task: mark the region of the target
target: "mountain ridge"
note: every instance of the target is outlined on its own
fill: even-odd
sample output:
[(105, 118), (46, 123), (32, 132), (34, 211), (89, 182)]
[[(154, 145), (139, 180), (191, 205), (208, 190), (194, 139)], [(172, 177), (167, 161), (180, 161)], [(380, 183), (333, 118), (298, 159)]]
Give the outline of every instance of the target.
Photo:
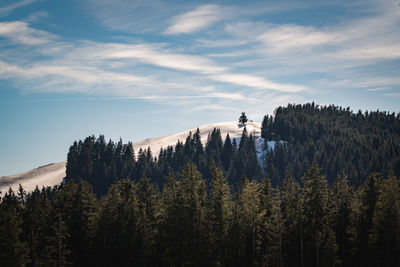
[[(196, 132), (197, 128), (200, 130), (200, 136), (202, 144), (205, 145), (207, 141), (208, 136), (214, 128), (220, 129), (221, 135), (224, 139), (227, 133), (229, 134), (231, 139), (236, 139), (236, 141), (239, 145), (241, 135), (243, 131), (244, 125), (234, 121), (230, 121), (226, 122), (223, 122), (208, 124), (192, 128), (191, 129), (163, 136), (155, 137), (132, 143), (136, 155), (140, 149), (146, 149), (150, 147), (153, 157), (157, 157), (161, 148), (166, 148), (169, 146), (175, 146), (178, 140), (184, 142), (188, 135)], [(43, 186), (54, 186), (60, 184), (65, 176), (66, 166), (66, 161), (56, 163), (52, 163), (38, 167), (34, 169), (11, 175), (0, 177), (0, 191), (3, 196), (11, 187), (15, 193), (18, 189), (20, 183), (26, 192), (32, 192), (38, 185), (39, 189)], [(260, 161), (260, 163), (263, 159), (264, 154), (262, 150), (264, 142), (261, 136), (261, 123), (255, 122), (247, 122), (246, 125), (247, 132), (255, 137), (257, 154)]]

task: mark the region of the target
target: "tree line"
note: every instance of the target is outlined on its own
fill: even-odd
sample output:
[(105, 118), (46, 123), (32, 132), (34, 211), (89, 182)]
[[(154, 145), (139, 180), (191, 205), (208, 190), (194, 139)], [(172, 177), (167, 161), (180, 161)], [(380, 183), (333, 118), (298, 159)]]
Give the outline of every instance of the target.
[(53, 188), (42, 188), (26, 194), (21, 186), (16, 194), (10, 189), (0, 201), (0, 262), (2, 266), (212, 266), (399, 266), (400, 259), (400, 179), (392, 174), (385, 177), (378, 173), (372, 173), (356, 190), (350, 183), (344, 172), (340, 173), (334, 183), (330, 186), (320, 168), (314, 163), (297, 183), (288, 173), (280, 187), (273, 187), (267, 174), (261, 182), (250, 180), (243, 176), (236, 191), (232, 192), (222, 169), (212, 161), (208, 166), (211, 180), (204, 179), (194, 164), (187, 163), (178, 175), (169, 174), (161, 190), (146, 178), (136, 182), (126, 179), (119, 180), (112, 184), (102, 198), (98, 199), (87, 181), (76, 183), (71, 181)]
[(158, 157), (154, 157), (150, 148), (140, 149), (136, 155), (131, 142), (124, 144), (121, 139), (116, 143), (111, 140), (107, 142), (102, 134), (98, 138), (90, 136), (78, 142), (74, 142), (70, 149), (67, 157), (66, 176), (67, 181), (71, 180), (75, 182), (86, 180), (93, 186), (94, 190), (99, 196), (104, 194), (115, 180), (128, 178), (133, 181), (139, 181), (144, 178), (150, 178), (152, 182), (162, 187), (167, 176), (171, 173), (178, 174), (184, 167), (187, 162), (194, 163), (205, 179), (208, 180), (212, 177), (208, 167), (209, 161), (214, 161), (217, 166), (221, 168), (226, 175), (230, 185), (237, 188), (243, 175), (252, 180), (262, 180), (263, 172), (257, 159), (255, 144), (252, 134), (244, 127), (239, 144), (236, 143), (236, 139), (231, 140), (229, 134), (223, 140), (219, 129), (214, 129), (209, 135), (205, 146), (201, 143), (199, 128), (194, 134), (190, 133), (184, 142), (178, 141), (175, 146), (169, 146), (160, 150)]
[[(343, 169), (349, 176), (350, 184), (358, 187), (370, 173), (379, 172), (386, 176), (392, 171), (396, 176), (400, 176), (400, 114), (377, 112), (354, 113), (348, 108), (333, 106), (319, 106), (312, 103), (301, 105), (291, 105), (276, 108), (274, 117), (267, 115), (263, 119), (261, 133), (267, 153), (264, 162), (258, 163), (254, 138), (245, 128), (238, 144), (235, 138), (231, 139), (229, 135), (222, 137), (219, 129), (214, 129), (209, 135), (206, 144), (201, 144), (199, 128), (195, 133), (190, 133), (184, 142), (178, 141), (175, 146), (163, 147), (158, 155), (153, 155), (150, 148), (140, 149), (136, 154), (131, 143), (124, 144), (121, 139), (116, 143), (111, 140), (107, 142), (102, 134), (97, 138), (93, 136), (74, 142), (69, 150), (67, 161), (66, 180), (77, 182), (84, 180), (89, 182), (98, 196), (104, 195), (115, 180), (127, 178), (136, 182), (147, 177), (161, 188), (170, 173), (177, 174), (182, 170), (187, 162), (193, 162), (206, 180), (211, 178), (208, 165), (211, 160), (222, 169), (231, 187), (236, 190), (243, 174), (250, 180), (262, 181), (265, 173), (269, 173), (273, 186), (281, 185), (287, 171), (298, 182), (314, 161), (322, 168), (327, 177), (328, 183), (332, 184), (339, 172)], [(274, 149), (269, 149), (267, 141), (276, 141)]]

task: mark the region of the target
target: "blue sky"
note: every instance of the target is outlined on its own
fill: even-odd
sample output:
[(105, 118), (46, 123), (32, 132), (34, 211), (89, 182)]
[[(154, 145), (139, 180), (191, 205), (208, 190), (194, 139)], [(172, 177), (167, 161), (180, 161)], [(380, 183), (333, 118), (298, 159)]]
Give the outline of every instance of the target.
[(385, 110), (398, 113), (400, 109), (400, 2), (396, 0), (330, 1), (190, 1), (78, 0), (59, 1), (43, 0), (2, 0), (0, 6), (0, 176), (27, 170), (47, 163), (65, 160), (69, 146), (73, 141), (94, 134), (104, 134), (108, 138), (134, 142), (150, 137), (160, 136), (213, 122), (236, 120), (244, 110), (252, 120), (261, 121), (264, 114), (272, 114), (276, 106), (313, 101), (320, 105), (334, 104), (358, 110)]

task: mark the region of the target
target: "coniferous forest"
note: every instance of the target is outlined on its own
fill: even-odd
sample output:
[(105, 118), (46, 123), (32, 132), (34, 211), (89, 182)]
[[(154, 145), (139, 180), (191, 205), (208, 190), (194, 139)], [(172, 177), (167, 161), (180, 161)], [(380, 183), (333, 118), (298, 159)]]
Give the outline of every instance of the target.
[(161, 150), (158, 156), (152, 155), (150, 148), (134, 153), (131, 143), (106, 141), (104, 136), (87, 138), (73, 143), (68, 154), (65, 183), (53, 188), (39, 188), (27, 195), (22, 188), (17, 192), (8, 191), (0, 201), (0, 266), (252, 266), (400, 266), (400, 114), (381, 112), (356, 113), (336, 106), (319, 107), (313, 103), (277, 108), (273, 117), (265, 115), (262, 125), (262, 137), (266, 140), (278, 141), (276, 147), (268, 152), (264, 162), (258, 162), (253, 136), (245, 130), (238, 144), (228, 136), (222, 137), (218, 128), (210, 133), (207, 143), (202, 145), (198, 131), (189, 135), (185, 141)]

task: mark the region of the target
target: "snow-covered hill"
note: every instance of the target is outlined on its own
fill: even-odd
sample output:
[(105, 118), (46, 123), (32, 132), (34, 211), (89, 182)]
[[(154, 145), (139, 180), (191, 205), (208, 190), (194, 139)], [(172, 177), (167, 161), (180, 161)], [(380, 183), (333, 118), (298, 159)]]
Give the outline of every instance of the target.
[[(244, 127), (236, 122), (221, 122), (197, 127), (181, 132), (161, 137), (151, 138), (138, 142), (133, 143), (133, 146), (137, 154), (140, 148), (144, 149), (150, 147), (152, 152), (153, 156), (158, 156), (161, 147), (174, 146), (178, 140), (185, 142), (189, 132), (195, 133), (199, 127), (202, 144), (205, 145), (207, 141), (207, 138), (214, 128), (220, 129), (223, 140), (225, 139), (226, 133), (230, 135), (231, 139), (235, 138), (238, 145), (240, 142), (240, 138)], [(11, 186), (14, 191), (16, 191), (20, 183), (23, 187), (27, 192), (33, 191), (38, 184), (39, 188), (43, 186), (53, 186), (61, 183), (63, 178), (65, 177), (65, 166), (66, 162), (61, 162), (59, 163), (51, 164), (29, 171), (13, 175), (0, 177), (0, 192), (1, 190), (3, 195)], [(264, 145), (264, 141), (261, 137), (261, 124), (254, 122), (248, 122), (246, 126), (248, 133), (253, 135), (255, 139), (258, 158), (262, 163), (265, 156)], [(274, 142), (268, 142), (268, 148), (274, 148)]]
[[(205, 125), (193, 128), (186, 131), (181, 132), (165, 136), (145, 139), (144, 141), (137, 142), (133, 144), (136, 154), (140, 148), (144, 149), (150, 147), (152, 152), (153, 156), (158, 156), (161, 147), (165, 148), (170, 145), (175, 146), (178, 140), (184, 142), (191, 131), (193, 135), (199, 127), (200, 133), (201, 141), (204, 146), (207, 142), (208, 134), (212, 132), (214, 128), (220, 129), (221, 134), (223, 141), (228, 133), (229, 133), (231, 139), (235, 138), (239, 141), (244, 127), (236, 122), (220, 122), (222, 123), (217, 123)], [(256, 138), (261, 136), (261, 124), (254, 122), (246, 123), (246, 128), (249, 134), (252, 133)]]
[(65, 177), (66, 166), (66, 162), (56, 163), (47, 165), (28, 171), (8, 176), (0, 177), (0, 187), (1, 195), (4, 195), (7, 190), (11, 187), (15, 193), (18, 189), (20, 183), (26, 192), (32, 192), (38, 185), (40, 189), (44, 186), (53, 186), (61, 183), (63, 178)]

